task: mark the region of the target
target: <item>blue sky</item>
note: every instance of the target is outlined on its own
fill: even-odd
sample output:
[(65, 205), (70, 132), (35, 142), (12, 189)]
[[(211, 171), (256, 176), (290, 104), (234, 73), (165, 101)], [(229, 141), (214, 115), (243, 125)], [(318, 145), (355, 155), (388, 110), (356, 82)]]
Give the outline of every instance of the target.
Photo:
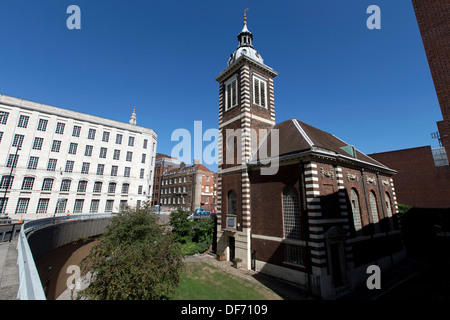
[[(244, 1), (178, 0), (167, 1), (141, 0), (39, 0), (2, 0), (0, 6), (0, 93), (111, 119), (127, 122), (135, 105), (138, 125), (154, 129), (158, 134), (158, 152), (169, 154), (176, 143), (169, 138), (176, 128), (185, 128), (193, 133), (195, 120), (203, 121), (203, 131), (218, 127), (218, 84), (214, 79), (225, 68), (229, 56), (237, 47), (237, 35), (242, 28), (243, 9), (248, 8), (248, 27), (254, 36), (253, 46), (261, 53), (265, 63), (280, 73), (275, 79), (276, 122), (295, 118), (333, 134), (366, 153), (378, 152), (429, 145), (437, 146), (437, 141), (431, 139), (430, 133), (436, 131), (436, 122), (442, 118), (412, 5), (410, 0), (305, 0), (281, 1), (249, 0)], [(367, 7), (374, 4), (381, 8), (381, 30), (370, 30), (366, 27)], [(81, 30), (68, 30), (66, 8), (73, 3), (81, 8)]]

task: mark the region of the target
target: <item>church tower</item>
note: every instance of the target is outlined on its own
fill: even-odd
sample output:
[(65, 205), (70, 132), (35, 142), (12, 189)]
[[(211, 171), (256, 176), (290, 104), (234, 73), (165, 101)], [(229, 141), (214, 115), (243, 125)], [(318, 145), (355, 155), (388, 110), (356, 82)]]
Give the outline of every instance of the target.
[(246, 13), (244, 12), (243, 30), (237, 35), (238, 43), (237, 50), (230, 55), (227, 66), (216, 78), (219, 83), (219, 149), (217, 217), (217, 251), (225, 253), (228, 261), (239, 257), (246, 268), (251, 269), (251, 207), (250, 203), (251, 189), (248, 173), (247, 162), (251, 157), (253, 151), (262, 141), (267, 133), (275, 124), (275, 116), (273, 79), (278, 73), (263, 63), (263, 58), (253, 45), (253, 34), (248, 30)]

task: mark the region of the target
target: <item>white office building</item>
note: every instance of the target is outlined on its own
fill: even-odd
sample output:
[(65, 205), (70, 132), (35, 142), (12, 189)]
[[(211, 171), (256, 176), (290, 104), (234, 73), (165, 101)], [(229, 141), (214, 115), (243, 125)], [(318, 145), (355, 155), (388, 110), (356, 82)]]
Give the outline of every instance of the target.
[(139, 206), (145, 201), (151, 201), (154, 167), (157, 142), (157, 135), (153, 129), (136, 126), (136, 115), (134, 109), (128, 123), (120, 122), (4, 95), (0, 95), (0, 211), (13, 219), (32, 219), (71, 214), (117, 212), (125, 204), (132, 206)]

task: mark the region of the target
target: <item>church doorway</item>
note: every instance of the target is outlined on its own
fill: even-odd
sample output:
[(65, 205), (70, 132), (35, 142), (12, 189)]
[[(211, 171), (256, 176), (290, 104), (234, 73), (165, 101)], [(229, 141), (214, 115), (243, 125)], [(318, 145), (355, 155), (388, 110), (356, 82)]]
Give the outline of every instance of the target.
[(231, 236), (229, 238), (229, 259), (231, 262), (234, 258), (235, 260), (235, 238)]

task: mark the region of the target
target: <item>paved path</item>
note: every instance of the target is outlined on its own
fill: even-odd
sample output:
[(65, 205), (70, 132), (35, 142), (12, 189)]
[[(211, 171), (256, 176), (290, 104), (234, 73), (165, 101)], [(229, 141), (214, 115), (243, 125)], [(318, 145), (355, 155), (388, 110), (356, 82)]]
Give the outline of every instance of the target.
[(16, 250), (18, 238), (17, 236), (10, 242), (4, 242), (0, 243), (0, 300), (16, 300), (19, 287), (19, 271), (17, 263), (18, 256), (17, 249)]

